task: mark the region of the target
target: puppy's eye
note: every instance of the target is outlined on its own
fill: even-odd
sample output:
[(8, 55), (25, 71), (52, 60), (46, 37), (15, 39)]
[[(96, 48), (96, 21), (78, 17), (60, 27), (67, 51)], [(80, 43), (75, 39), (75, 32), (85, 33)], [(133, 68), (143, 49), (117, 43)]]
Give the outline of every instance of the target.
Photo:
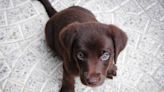
[(102, 61), (105, 61), (109, 59), (110, 57), (110, 53), (108, 52), (104, 52), (100, 58)]
[(83, 52), (78, 52), (77, 54), (77, 58), (80, 60), (84, 60), (85, 56)]

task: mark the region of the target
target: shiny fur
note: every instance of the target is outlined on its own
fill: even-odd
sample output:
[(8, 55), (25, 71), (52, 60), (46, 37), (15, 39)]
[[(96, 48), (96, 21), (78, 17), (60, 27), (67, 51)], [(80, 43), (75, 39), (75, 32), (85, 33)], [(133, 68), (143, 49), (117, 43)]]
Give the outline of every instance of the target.
[[(47, 44), (62, 61), (63, 59), (63, 70), (64, 68), (63, 77), (62, 87), (60, 91), (61, 92), (74, 92), (74, 85), (75, 81), (74, 80), (75, 76), (80, 76), (81, 82), (85, 85), (93, 87), (101, 85), (104, 81), (106, 77), (112, 79), (114, 75), (115, 77), (117, 68), (116, 65), (117, 58), (120, 52), (125, 48), (127, 41), (127, 37), (125, 33), (120, 29), (116, 26), (112, 25), (103, 24), (97, 21), (94, 15), (88, 10), (78, 6), (73, 6), (59, 12), (55, 11), (48, 1), (46, 0), (39, 0), (44, 6), (50, 18), (46, 25), (45, 31)], [(100, 58), (103, 54), (103, 51), (108, 52), (110, 56), (111, 57), (107, 60), (103, 60)], [(79, 52), (84, 53), (83, 60), (80, 60), (77, 56)]]

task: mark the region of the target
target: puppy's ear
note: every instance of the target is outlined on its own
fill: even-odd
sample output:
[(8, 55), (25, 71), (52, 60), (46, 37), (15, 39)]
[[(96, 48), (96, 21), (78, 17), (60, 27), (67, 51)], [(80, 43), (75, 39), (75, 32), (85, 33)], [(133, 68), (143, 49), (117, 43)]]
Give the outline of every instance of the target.
[(59, 39), (61, 46), (62, 44), (63, 49), (68, 50), (70, 49), (74, 39), (76, 35), (77, 29), (77, 25), (80, 23), (77, 22), (73, 22), (75, 23), (72, 23), (63, 28), (59, 34)]
[(114, 60), (116, 64), (117, 58), (119, 54), (125, 47), (127, 43), (127, 39), (128, 39), (126, 34), (119, 28), (113, 25), (109, 25), (109, 31), (114, 43), (114, 54), (115, 52), (114, 59), (116, 60)]
[(63, 28), (59, 34), (59, 39), (62, 50), (63, 49), (62, 53), (63, 51), (63, 56), (62, 56), (64, 59), (64, 67), (67, 71), (68, 72), (77, 72), (74, 70), (78, 70), (76, 69), (77, 67), (76, 62), (75, 62), (72, 60), (70, 59), (72, 59), (71, 54), (72, 54), (71, 51), (74, 40), (77, 34), (78, 26), (80, 23), (76, 22), (75, 22), (73, 23), (72, 23), (68, 25), (64, 28)]

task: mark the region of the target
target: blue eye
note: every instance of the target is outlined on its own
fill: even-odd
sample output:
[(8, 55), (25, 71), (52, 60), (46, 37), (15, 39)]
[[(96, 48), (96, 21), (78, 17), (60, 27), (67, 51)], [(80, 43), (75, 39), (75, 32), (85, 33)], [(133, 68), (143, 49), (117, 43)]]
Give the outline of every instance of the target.
[(100, 58), (102, 61), (105, 61), (109, 59), (110, 57), (110, 53), (108, 52), (104, 52)]
[(83, 52), (78, 52), (77, 54), (77, 58), (80, 60), (84, 60), (85, 56)]

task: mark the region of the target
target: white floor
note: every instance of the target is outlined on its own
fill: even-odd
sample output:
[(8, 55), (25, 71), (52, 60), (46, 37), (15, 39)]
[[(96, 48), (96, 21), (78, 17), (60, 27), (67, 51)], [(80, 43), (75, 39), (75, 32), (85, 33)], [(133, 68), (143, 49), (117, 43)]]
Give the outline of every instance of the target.
[[(123, 29), (127, 33), (129, 38), (127, 48), (120, 54), (118, 62), (118, 76), (111, 80), (107, 79), (105, 83), (101, 86), (97, 88), (92, 88), (84, 86), (80, 83), (79, 79), (77, 77), (76, 84), (76, 92), (164, 92), (164, 0), (50, 0), (55, 9), (59, 11), (69, 6), (78, 5), (89, 9), (96, 15), (97, 19), (103, 23), (111, 24), (111, 23), (116, 25)], [(58, 92), (61, 86), (62, 74), (62, 64), (55, 56), (53, 57), (51, 53), (47, 48), (45, 43), (44, 32), (44, 27), (46, 22), (48, 18), (44, 9), (40, 3), (36, 0), (0, 0), (0, 92)]]

